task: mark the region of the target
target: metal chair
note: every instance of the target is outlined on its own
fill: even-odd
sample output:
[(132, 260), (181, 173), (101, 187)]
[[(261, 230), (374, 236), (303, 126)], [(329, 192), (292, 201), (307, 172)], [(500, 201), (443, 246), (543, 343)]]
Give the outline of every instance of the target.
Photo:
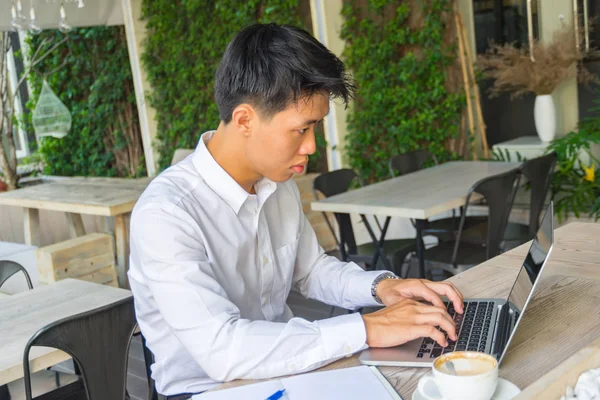
[[(539, 228), (540, 218), (550, 189), (555, 166), (557, 161), (557, 157), (556, 153), (552, 152), (549, 154), (526, 161), (518, 168), (527, 180), (530, 193), (529, 223), (525, 224), (512, 222), (508, 222), (504, 236), (503, 248), (509, 248), (514, 247), (533, 239)], [(470, 227), (466, 229), (462, 240), (474, 241), (479, 233), (487, 230), (487, 217), (475, 216), (466, 217)]]
[[(325, 213), (323, 213), (329, 227), (336, 240), (341, 255), (343, 260), (366, 264), (368, 268), (376, 269), (378, 267), (370, 264), (378, 246), (373, 241), (357, 246), (351, 222), (350, 215), (346, 213), (334, 213), (337, 222), (339, 227), (339, 240)], [(313, 180), (313, 192), (316, 199), (319, 199), (318, 192), (328, 197), (346, 192), (354, 182), (362, 184), (357, 174), (352, 169), (342, 169), (322, 174)], [(404, 277), (405, 273), (402, 268), (405, 260), (408, 255), (416, 251), (416, 246), (415, 239), (395, 239), (393, 240), (385, 240), (383, 248), (386, 256), (395, 273)]]
[[(13, 261), (7, 260), (0, 260), (0, 287), (11, 277), (18, 272), (22, 272), (26, 280), (29, 290), (33, 289), (33, 286), (29, 275), (25, 268), (19, 264)], [(7, 385), (0, 385), (0, 399), (10, 399), (10, 396)]]
[(508, 223), (504, 237), (505, 241), (514, 241), (521, 244), (533, 239), (538, 231), (540, 223), (540, 219), (548, 193), (550, 190), (556, 164), (557, 160), (557, 155), (554, 151), (546, 155), (529, 160), (523, 163), (520, 169), (527, 180), (529, 185), (530, 193), (529, 224), (525, 224), (510, 222)]
[[(455, 242), (441, 242), (437, 245), (425, 251), (425, 258), (427, 265), (434, 269), (440, 269), (451, 274), (459, 273), (499, 254), (501, 246), (521, 174), (519, 168), (483, 179), (473, 185), (468, 192), (465, 201)], [(461, 240), (465, 226), (466, 214), (472, 198), (475, 193), (481, 195), (485, 200), (489, 207), (484, 243), (465, 242)]]
[[(57, 321), (46, 326), (35, 333), (25, 346), (23, 358), (25, 390), (26, 400), (32, 400), (31, 379), (31, 374), (29, 362), (29, 354), (33, 346), (43, 346), (59, 349), (69, 354), (72, 358), (81, 372), (84, 392), (89, 400), (121, 400), (126, 399), (126, 384), (128, 353), (131, 339), (136, 325), (133, 298), (129, 297), (106, 306)], [(64, 399), (71, 398), (66, 395), (57, 398)]]
[(16, 262), (8, 260), (0, 260), (0, 287), (11, 277), (18, 272), (22, 272), (26, 280), (29, 290), (33, 289), (33, 287), (29, 274), (23, 266)]
[(437, 165), (439, 164), (437, 158), (429, 150), (422, 149), (402, 154), (396, 155), (390, 158), (389, 165), (390, 173), (392, 177), (403, 175), (423, 169), (425, 165), (428, 161), (433, 161)]
[(154, 362), (154, 356), (150, 349), (147, 347), (145, 337), (140, 333), (143, 349), (144, 359), (147, 377), (149, 391), (148, 400), (166, 400), (166, 396), (161, 395), (157, 392), (155, 382), (151, 375), (151, 367)]

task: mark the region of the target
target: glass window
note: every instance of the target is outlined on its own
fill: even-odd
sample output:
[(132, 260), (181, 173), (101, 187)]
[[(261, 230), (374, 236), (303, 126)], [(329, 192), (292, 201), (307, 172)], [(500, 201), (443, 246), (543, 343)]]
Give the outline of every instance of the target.
[[(490, 41), (498, 44), (502, 44), (515, 42), (518, 46), (528, 44), (527, 0), (473, 0), (474, 20), (476, 44), (476, 50), (478, 54), (485, 53), (489, 46)], [(533, 32), (534, 38), (538, 38), (538, 27), (537, 0), (532, 0), (532, 12)]]

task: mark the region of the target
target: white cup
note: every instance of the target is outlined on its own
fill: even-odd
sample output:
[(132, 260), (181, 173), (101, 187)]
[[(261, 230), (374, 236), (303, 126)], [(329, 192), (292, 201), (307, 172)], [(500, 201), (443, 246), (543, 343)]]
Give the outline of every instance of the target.
[[(490, 400), (495, 392), (498, 381), (498, 363), (495, 357), (479, 352), (460, 351), (442, 355), (435, 360), (432, 367), (432, 375), (424, 376), (419, 382), (417, 389), (423, 398), (430, 400)], [(451, 360), (456, 370), (456, 375), (452, 374), (447, 364)]]

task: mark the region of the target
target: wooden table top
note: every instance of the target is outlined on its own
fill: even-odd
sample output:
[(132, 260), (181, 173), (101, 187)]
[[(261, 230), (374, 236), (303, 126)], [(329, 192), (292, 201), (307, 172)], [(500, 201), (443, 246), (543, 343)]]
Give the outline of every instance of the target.
[(113, 216), (125, 213), (131, 212), (136, 202), (151, 180), (151, 178), (128, 179), (120, 178), (92, 178), (75, 177), (71, 178), (53, 179), (50, 182), (18, 189), (0, 194), (0, 205), (15, 206), (74, 213), (104, 216)]
[(455, 161), (436, 166), (367, 186), (311, 203), (312, 210), (316, 211), (354, 213), (422, 219), (426, 219), (444, 212), (464, 205), (467, 192), (472, 185), (483, 178), (508, 171), (518, 167), (519, 163), (470, 161)]
[[(50, 285), (40, 286), (31, 290), (8, 296), (0, 296), (0, 385), (16, 380), (23, 377), (23, 351), (28, 340), (40, 329), (48, 324), (63, 318), (98, 308), (128, 297), (132, 295), (130, 291), (79, 280), (67, 279)], [(71, 358), (64, 352), (48, 348), (35, 346), (30, 353), (30, 364), (33, 372), (41, 370)]]
[[(555, 241), (554, 248), (544, 274), (503, 362), (500, 368), (500, 376), (514, 383), (523, 390), (540, 377), (600, 336), (600, 223), (573, 223), (555, 230)], [(450, 279), (467, 298), (498, 297), (506, 299), (529, 246), (529, 242)], [(429, 372), (430, 368), (379, 367), (381, 371), (404, 399), (410, 400), (420, 378)], [(322, 370), (341, 368), (360, 365), (356, 355), (325, 366)], [(231, 382), (221, 385), (216, 389), (220, 389), (256, 382), (244, 380)]]

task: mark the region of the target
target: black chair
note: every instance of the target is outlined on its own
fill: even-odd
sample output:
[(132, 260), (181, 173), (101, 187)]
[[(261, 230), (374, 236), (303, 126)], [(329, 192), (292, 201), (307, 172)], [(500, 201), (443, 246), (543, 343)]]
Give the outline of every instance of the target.
[(154, 356), (150, 349), (147, 347), (145, 337), (140, 333), (143, 349), (144, 359), (147, 377), (149, 393), (148, 398), (150, 400), (166, 400), (166, 397), (162, 395), (157, 392), (155, 382), (151, 374), (151, 367), (154, 362)]
[[(437, 245), (425, 251), (425, 259), (428, 266), (432, 269), (439, 269), (452, 274), (458, 273), (498, 255), (514, 200), (521, 174), (519, 168), (483, 179), (473, 185), (467, 194), (462, 213), (456, 238), (454, 242), (441, 242)], [(465, 225), (466, 214), (474, 194), (480, 194), (489, 206), (484, 243), (465, 242), (461, 240)]]
[(16, 262), (8, 260), (0, 260), (0, 287), (11, 277), (15, 274), (19, 272), (23, 273), (29, 289), (33, 289), (33, 286), (29, 275), (25, 268)]
[[(529, 220), (529, 224), (525, 224), (512, 222), (508, 222), (504, 236), (503, 248), (507, 249), (526, 242), (534, 238), (539, 228), (541, 214), (544, 209), (547, 196), (550, 190), (555, 166), (557, 161), (557, 157), (556, 153), (552, 152), (549, 154), (526, 161), (519, 168), (522, 174), (526, 177), (530, 193)], [(471, 216), (466, 218), (469, 223), (469, 228), (464, 231), (463, 240), (473, 241), (479, 233), (487, 231), (487, 218), (479, 216)]]
[[(13, 261), (7, 260), (0, 260), (0, 287), (11, 277), (18, 272), (22, 272), (28, 285), (28, 289), (30, 290), (33, 288), (30, 277), (28, 273), (24, 267), (17, 263)], [(7, 385), (0, 385), (0, 399), (10, 399), (9, 389)]]
[(403, 175), (423, 169), (425, 165), (429, 161), (433, 161), (435, 165), (439, 165), (437, 158), (430, 151), (423, 149), (397, 155), (390, 158), (389, 165), (390, 173), (392, 177)]
[(513, 241), (521, 244), (533, 239), (538, 231), (540, 223), (540, 218), (545, 205), (546, 199), (551, 187), (551, 185), (557, 160), (557, 156), (554, 151), (546, 155), (529, 160), (523, 163), (520, 170), (528, 182), (530, 192), (529, 225), (525, 224), (509, 222), (504, 237), (505, 241)]
[[(136, 326), (133, 298), (129, 297), (106, 306), (57, 321), (46, 326), (35, 333), (25, 346), (23, 358), (25, 390), (27, 400), (32, 400), (31, 375), (29, 363), (29, 354), (33, 346), (42, 346), (54, 348), (64, 351), (70, 355), (81, 372), (83, 393), (87, 395), (87, 400), (121, 400), (126, 399), (126, 387), (128, 352), (132, 335)], [(65, 399), (82, 399), (80, 392), (69, 387), (69, 392), (59, 395), (52, 392), (48, 398)]]
[[(377, 269), (377, 266), (370, 264), (377, 249), (377, 244), (373, 242), (357, 245), (355, 239), (350, 217), (348, 213), (334, 213), (337, 222), (339, 227), (339, 240), (325, 213), (323, 213), (329, 227), (336, 240), (341, 256), (344, 261), (351, 261), (359, 263), (365, 263), (369, 269)], [(318, 192), (321, 192), (324, 196), (328, 197), (346, 192), (354, 182), (361, 184), (360, 180), (357, 174), (351, 169), (341, 169), (322, 174), (313, 180), (313, 192), (316, 199), (319, 199)], [(408, 255), (416, 251), (416, 246), (415, 239), (396, 239), (392, 240), (385, 240), (383, 247), (386, 256), (394, 272), (404, 278), (405, 274), (402, 268), (405, 260)]]

